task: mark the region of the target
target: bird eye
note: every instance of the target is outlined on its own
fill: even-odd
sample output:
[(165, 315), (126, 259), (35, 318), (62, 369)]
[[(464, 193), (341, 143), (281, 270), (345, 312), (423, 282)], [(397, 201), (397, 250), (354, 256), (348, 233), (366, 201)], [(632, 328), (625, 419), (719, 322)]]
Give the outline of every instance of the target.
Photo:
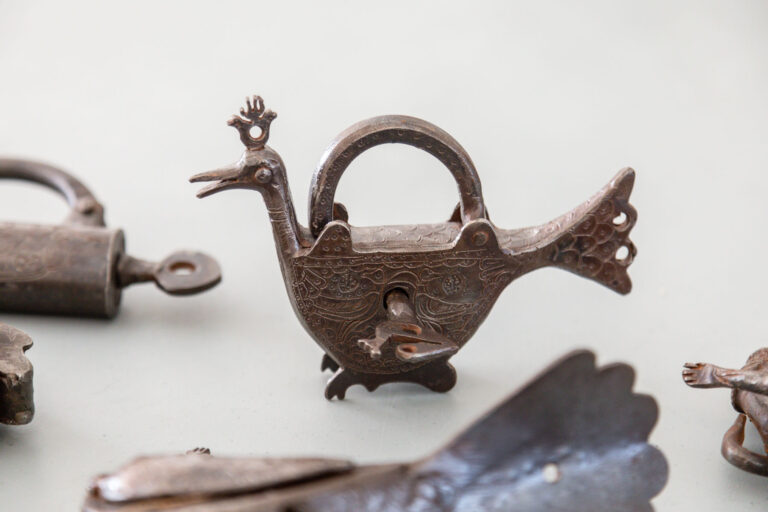
[(267, 183), (271, 180), (272, 176), (272, 170), (265, 168), (259, 168), (255, 174), (255, 178), (258, 182), (263, 183)]

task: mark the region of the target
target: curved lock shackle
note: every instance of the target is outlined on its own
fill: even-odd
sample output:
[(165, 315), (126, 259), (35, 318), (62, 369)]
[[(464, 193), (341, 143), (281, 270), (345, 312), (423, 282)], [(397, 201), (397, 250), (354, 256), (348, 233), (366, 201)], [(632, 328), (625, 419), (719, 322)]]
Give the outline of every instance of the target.
[(368, 149), (386, 143), (398, 143), (411, 145), (432, 154), (445, 165), (455, 178), (460, 192), (461, 218), (464, 223), (486, 217), (480, 181), (471, 158), (464, 149), (451, 135), (429, 122), (413, 117), (398, 115), (388, 115), (373, 118), (357, 123), (338, 135), (324, 153), (313, 177), (309, 202), (310, 230), (314, 236), (318, 236), (328, 222), (333, 221), (333, 207), (336, 188), (343, 173), (354, 159)]
[(103, 207), (88, 188), (75, 177), (60, 169), (44, 163), (26, 160), (0, 158), (0, 179), (15, 179), (37, 183), (54, 190), (65, 198), (70, 207), (71, 211), (64, 223), (92, 226), (105, 227)]

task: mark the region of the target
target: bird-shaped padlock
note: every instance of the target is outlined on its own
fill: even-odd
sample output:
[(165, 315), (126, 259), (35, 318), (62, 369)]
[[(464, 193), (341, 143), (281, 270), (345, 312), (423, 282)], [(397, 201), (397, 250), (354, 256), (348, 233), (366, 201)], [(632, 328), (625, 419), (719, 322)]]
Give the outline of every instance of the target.
[[(262, 98), (256, 96), (228, 123), (236, 128), (246, 149), (238, 162), (228, 167), (192, 176), (191, 182), (213, 182), (198, 192), (200, 198), (228, 189), (253, 189), (262, 193), (272, 225), (285, 284), (296, 313), (309, 333), (326, 353), (321, 367), (335, 372), (324, 391), (327, 398), (344, 398), (347, 387), (360, 383), (371, 392), (381, 384), (400, 381), (418, 383), (434, 391), (445, 392), (454, 386), (457, 374), (448, 360), (471, 338), (507, 284), (529, 272), (547, 266), (562, 268), (602, 284), (623, 295), (632, 289), (627, 270), (637, 251), (628, 236), (636, 221), (636, 210), (628, 203), (635, 176), (633, 169), (623, 169), (593, 197), (567, 213), (541, 226), (509, 230), (496, 227), (488, 218), (477, 173), (468, 153), (448, 133), (421, 119), (397, 115), (376, 117), (355, 124), (339, 135), (325, 151), (312, 180), (309, 208), (309, 229), (298, 224), (283, 162), (278, 153), (266, 145), (275, 113), (265, 108)], [(448, 168), (458, 184), (460, 202), (447, 223), (400, 226), (351, 227), (345, 207), (334, 201), (335, 190), (344, 171), (357, 156), (369, 149), (388, 142), (412, 145), (435, 156)], [(252, 136), (252, 129), (261, 129), (259, 136)]]

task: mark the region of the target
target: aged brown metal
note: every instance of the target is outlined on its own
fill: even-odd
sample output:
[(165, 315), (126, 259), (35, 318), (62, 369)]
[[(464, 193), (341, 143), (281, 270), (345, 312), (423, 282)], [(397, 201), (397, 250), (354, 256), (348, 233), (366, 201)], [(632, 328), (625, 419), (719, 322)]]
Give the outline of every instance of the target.
[[(326, 353), (321, 366), (335, 371), (326, 388), (326, 398), (344, 398), (347, 387), (360, 383), (371, 392), (384, 382), (413, 381), (439, 392), (452, 389), (457, 375), (447, 360), (471, 338), (505, 287), (515, 279), (538, 268), (553, 266), (587, 277), (625, 295), (632, 287), (626, 271), (637, 251), (628, 236), (638, 216), (628, 201), (636, 173), (626, 167), (591, 199), (549, 223), (540, 226), (510, 230), (498, 228), (488, 219), (476, 170), (467, 152), (447, 133), (426, 121), (406, 116), (381, 116), (358, 123), (338, 136), (324, 154), (314, 176), (310, 196), (309, 229), (297, 222), (283, 162), (278, 153), (266, 145), (275, 113), (266, 109), (261, 98), (255, 97), (228, 123), (237, 129), (246, 148), (237, 164), (190, 178), (192, 182), (214, 182), (197, 192), (200, 198), (228, 189), (253, 189), (262, 193), (272, 225), (285, 284), (295, 312), (309, 333)], [(449, 222), (406, 226), (355, 227), (348, 224), (346, 209), (334, 201), (336, 186), (347, 166), (365, 150), (384, 143), (405, 143), (431, 153), (447, 167), (457, 182), (461, 200)], [(257, 138), (251, 134), (252, 129), (261, 130)]]
[(219, 267), (214, 258), (198, 252), (178, 251), (157, 264), (126, 255), (123, 230), (105, 228), (104, 208), (84, 185), (72, 176), (57, 168), (41, 163), (23, 160), (0, 159), (0, 177), (30, 181), (50, 187), (65, 197), (72, 210), (62, 225), (53, 226), (0, 222), (0, 310), (21, 312), (113, 317), (118, 311), (122, 288), (137, 282), (154, 281), (159, 288), (172, 295), (186, 295), (200, 292), (215, 286), (221, 279)]
[(657, 418), (657, 406), (652, 397), (633, 393), (634, 371), (623, 363), (596, 369), (593, 353), (579, 352), (567, 356), (490, 412), (436, 454), (413, 462), (363, 466), (337, 459), (228, 458), (211, 456), (207, 450), (196, 450), (186, 455), (140, 457), (112, 474), (96, 478), (83, 508), (85, 512), (172, 510), (179, 512), (226, 512), (413, 511), (509, 511), (524, 512), (564, 510), (599, 512), (649, 512), (649, 500), (661, 491), (667, 479), (668, 469), (662, 452), (646, 443)]
[(683, 372), (683, 380), (690, 386), (696, 388), (711, 388), (724, 387), (732, 389), (732, 406), (739, 413), (735, 422), (725, 433), (721, 446), (721, 453), (726, 460), (740, 469), (763, 476), (768, 476), (768, 456), (752, 452), (743, 446), (745, 431), (746, 419), (749, 418), (755, 426), (768, 452), (768, 348), (762, 348), (751, 355), (742, 369), (728, 369), (707, 363), (686, 363)]
[(33, 389), (33, 367), (24, 354), (33, 344), (31, 338), (25, 333), (6, 324), (0, 323), (0, 422), (9, 425), (20, 425), (29, 423), (33, 418), (34, 414)]

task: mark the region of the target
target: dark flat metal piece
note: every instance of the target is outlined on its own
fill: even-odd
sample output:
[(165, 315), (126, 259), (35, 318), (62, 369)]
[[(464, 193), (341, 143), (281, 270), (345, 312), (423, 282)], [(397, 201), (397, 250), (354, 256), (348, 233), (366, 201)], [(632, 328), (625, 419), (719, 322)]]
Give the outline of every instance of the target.
[[(273, 228), (280, 265), (291, 302), (301, 323), (326, 353), (322, 366), (337, 370), (326, 388), (326, 397), (343, 397), (347, 385), (360, 384), (370, 390), (385, 382), (414, 381), (436, 390), (447, 391), (451, 386), (434, 386), (435, 379), (445, 383), (446, 364), (434, 364), (438, 357), (448, 358), (471, 338), (507, 285), (524, 274), (551, 265), (598, 282), (623, 295), (632, 289), (627, 270), (637, 251), (628, 236), (638, 217), (629, 200), (635, 177), (633, 169), (625, 168), (593, 197), (567, 213), (544, 225), (514, 230), (501, 229), (488, 219), (478, 174), (467, 152), (448, 133), (425, 121), (407, 116), (381, 116), (358, 123), (338, 136), (323, 155), (312, 182), (308, 228), (297, 222), (284, 164), (279, 154), (266, 145), (275, 113), (266, 109), (261, 98), (257, 96), (228, 123), (237, 129), (246, 148), (240, 160), (231, 166), (191, 177), (191, 182), (211, 182), (197, 193), (200, 198), (229, 189), (252, 189), (262, 193)], [(354, 227), (349, 224), (347, 210), (335, 201), (335, 190), (344, 171), (355, 158), (368, 149), (384, 143), (408, 144), (438, 157), (456, 180), (461, 203), (446, 223), (403, 226)], [(410, 357), (401, 350), (380, 351), (377, 347), (395, 335), (392, 314), (386, 306), (387, 296), (394, 290), (401, 290), (413, 311), (415, 325), (438, 344), (421, 339)], [(262, 130), (259, 138), (251, 136), (252, 127)]]
[(29, 423), (33, 418), (35, 409), (33, 399), (33, 366), (24, 354), (33, 344), (31, 338), (25, 333), (6, 324), (0, 323), (0, 422), (9, 425), (20, 425)]
[(169, 294), (184, 295), (201, 292), (215, 286), (222, 277), (215, 259), (202, 253), (178, 251), (159, 263), (136, 259), (126, 254), (124, 235), (121, 230), (107, 228), (104, 222), (104, 208), (80, 181), (60, 169), (45, 164), (23, 160), (0, 159), (0, 178), (18, 179), (39, 183), (58, 191), (69, 203), (71, 212), (61, 225), (49, 226), (0, 222), (0, 310), (33, 313), (46, 313), (112, 317), (118, 312), (122, 288), (134, 283), (152, 281)]
[(83, 509), (87, 512), (171, 510), (178, 512), (228, 512), (401, 511), (412, 512), (435, 511), (535, 512), (568, 511), (613, 512), (651, 512), (650, 500), (661, 491), (667, 480), (668, 466), (660, 451), (646, 443), (657, 418), (657, 407), (652, 397), (632, 393), (634, 374), (630, 366), (618, 364), (596, 369), (593, 353), (579, 351), (564, 358), (487, 414), (435, 455), (409, 463), (362, 466), (331, 459), (293, 459), (221, 458), (199, 453), (139, 458), (114, 473), (96, 478)]
[(768, 348), (762, 348), (751, 355), (741, 370), (724, 368), (708, 363), (686, 363), (683, 372), (683, 379), (687, 385), (696, 388), (711, 388), (724, 387), (732, 389), (732, 405), (739, 414), (734, 424), (725, 433), (721, 446), (721, 453), (728, 462), (745, 471), (762, 476), (768, 476), (768, 456), (752, 452), (743, 446), (746, 421), (748, 417), (755, 426), (768, 452)]

